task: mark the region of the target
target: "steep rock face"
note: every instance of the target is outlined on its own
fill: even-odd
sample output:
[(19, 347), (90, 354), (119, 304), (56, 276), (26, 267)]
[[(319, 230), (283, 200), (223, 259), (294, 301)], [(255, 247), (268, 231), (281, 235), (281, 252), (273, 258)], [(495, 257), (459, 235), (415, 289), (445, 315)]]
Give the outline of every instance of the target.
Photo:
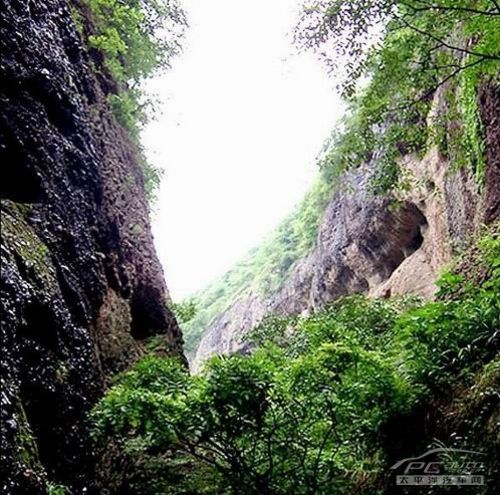
[(485, 128), (485, 139), (487, 158), (487, 166), (485, 175), (486, 185), (486, 190), (483, 198), (484, 208), (484, 222), (491, 223), (500, 216), (500, 84), (492, 82), (483, 86), (479, 95), (480, 103), (481, 118)]
[[(438, 270), (450, 261), (455, 250), (466, 248), (482, 223), (492, 221), (498, 217), (500, 165), (498, 161), (500, 136), (498, 117), (500, 113), (500, 98), (498, 85), (491, 84), (482, 88), (480, 96), (481, 111), (487, 139), (486, 184), (482, 193), (471, 172), (464, 169), (454, 170), (449, 161), (442, 157), (436, 149), (432, 149), (421, 159), (411, 155), (406, 156), (402, 165), (412, 184), (410, 191), (400, 193), (395, 204), (394, 198), (374, 197), (370, 192), (370, 182), (377, 160), (377, 155), (365, 166), (346, 173), (340, 180), (341, 186), (334, 193), (322, 217), (315, 245), (309, 254), (294, 265), (286, 281), (277, 293), (265, 296), (251, 289), (241, 296), (223, 313), (215, 319), (201, 340), (193, 363), (196, 370), (209, 355), (244, 351), (242, 336), (268, 314), (291, 315), (311, 311), (340, 296), (355, 293), (364, 293), (374, 297), (409, 294), (431, 298), (435, 290), (434, 283)], [(444, 100), (441, 91), (434, 98), (435, 112)]]
[(29, 1), (21, 0), (0, 0), (0, 159), (3, 168), (0, 189), (2, 214), (1, 275), (1, 437), (2, 493), (44, 493), (47, 479), (74, 487), (76, 493), (98, 491), (91, 483), (98, 456), (90, 444), (85, 415), (103, 392), (110, 375), (125, 368), (143, 353), (141, 341), (151, 335), (163, 335), (165, 353), (182, 356), (182, 338), (174, 317), (164, 305), (169, 297), (152, 241), (142, 173), (134, 149), (108, 109), (107, 93), (112, 85), (102, 74), (98, 80), (99, 60), (89, 58), (71, 14), (82, 5), (64, 0)]

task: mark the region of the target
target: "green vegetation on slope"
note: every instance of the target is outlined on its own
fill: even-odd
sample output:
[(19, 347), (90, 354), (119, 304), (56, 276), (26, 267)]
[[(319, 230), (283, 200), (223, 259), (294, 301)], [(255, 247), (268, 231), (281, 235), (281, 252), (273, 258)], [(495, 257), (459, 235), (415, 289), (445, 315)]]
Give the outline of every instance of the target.
[[(262, 323), (248, 337), (256, 347), (252, 355), (212, 358), (200, 376), (191, 376), (176, 360), (148, 357), (121, 377), (95, 410), (93, 417), (99, 434), (123, 445), (147, 473), (142, 479), (130, 478), (125, 485), (135, 493), (196, 494), (282, 494), (381, 493), (384, 487), (380, 483), (389, 462), (383, 439), (391, 436), (392, 425), (454, 392), (458, 384), (478, 382), (484, 396), (469, 395), (469, 408), (480, 408), (483, 424), (473, 424), (481, 431), (499, 419), (491, 389), (499, 378), (497, 354), (500, 342), (500, 234), (486, 235), (467, 259), (467, 279), (460, 273), (450, 272), (440, 281), (440, 300), (424, 303), (410, 299), (369, 300), (361, 296), (347, 297), (306, 318), (271, 319)], [(459, 447), (498, 452), (498, 437), (485, 435), (483, 444), (477, 445), (479, 434), (461, 439)], [(425, 448), (424, 444), (411, 446), (416, 449)]]
[(185, 349), (188, 354), (194, 352), (203, 333), (215, 317), (222, 312), (239, 296), (251, 290), (266, 294), (276, 290), (281, 286), (293, 264), (307, 253), (313, 246), (322, 213), (330, 197), (333, 185), (321, 175), (300, 204), (260, 246), (250, 251), (246, 256), (222, 277), (197, 294), (192, 299), (196, 307), (196, 313), (193, 318), (182, 326), (185, 342)]
[[(473, 170), (479, 183), (484, 180), (484, 139), (480, 121), (477, 96), (480, 84), (492, 77), (498, 77), (500, 64), (500, 13), (490, 1), (454, 2), (441, 0), (434, 2), (418, 1), (348, 2), (338, 0), (315, 2), (313, 7), (306, 10), (297, 31), (297, 40), (300, 45), (328, 52), (328, 43), (334, 43), (339, 51), (330, 62), (336, 69), (339, 61), (346, 67), (342, 88), (350, 108), (339, 128), (335, 131), (319, 164), (322, 172), (317, 181), (297, 208), (265, 241), (222, 277), (194, 296), (198, 314), (183, 328), (187, 353), (194, 353), (201, 337), (213, 320), (238, 298), (251, 289), (264, 294), (273, 292), (281, 287), (291, 269), (313, 246), (322, 214), (337, 183), (337, 178), (348, 169), (357, 167), (376, 156), (377, 168), (372, 185), (374, 194), (388, 194), (411, 186), (400, 169), (401, 158), (408, 153), (422, 154), (432, 146), (437, 146), (442, 154), (449, 157), (453, 167), (468, 167)], [(440, 108), (428, 119), (433, 96), (437, 90), (444, 91), (445, 108)], [(379, 43), (368, 39), (363, 34), (381, 22), (387, 23)], [(360, 88), (358, 83), (361, 76), (369, 80), (368, 84)]]
[(168, 67), (171, 58), (181, 50), (180, 39), (186, 22), (184, 13), (175, 0), (85, 0), (91, 11), (97, 32), (88, 36), (88, 43), (91, 48), (101, 51), (104, 55), (104, 64), (120, 87), (118, 93), (111, 95), (110, 100), (121, 123), (137, 136), (140, 124), (146, 120), (145, 108), (148, 104), (140, 88), (141, 82), (159, 70)]

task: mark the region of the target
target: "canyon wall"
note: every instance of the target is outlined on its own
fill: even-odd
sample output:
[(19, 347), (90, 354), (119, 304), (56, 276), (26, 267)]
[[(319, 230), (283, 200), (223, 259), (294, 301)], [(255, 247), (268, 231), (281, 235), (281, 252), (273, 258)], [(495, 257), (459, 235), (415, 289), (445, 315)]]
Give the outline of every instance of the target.
[(107, 74), (98, 53), (89, 53), (82, 40), (76, 16), (83, 17), (91, 30), (83, 4), (66, 0), (0, 0), (0, 160), (2, 164), (1, 201), (1, 381), (1, 493), (45, 493), (48, 482), (67, 485), (77, 493), (102, 492), (94, 485), (95, 467), (100, 459), (89, 438), (86, 415), (102, 394), (112, 374), (126, 368), (144, 352), (143, 340), (158, 334), (166, 354), (182, 356), (182, 338), (174, 317), (167, 308), (168, 293), (153, 245), (143, 175), (135, 147), (112, 115), (107, 96), (117, 88)]
[[(431, 298), (436, 288), (434, 284), (437, 274), (452, 258), (455, 253), (467, 247), (483, 223), (489, 223), (499, 217), (500, 191), (499, 179), (500, 175), (499, 150), (500, 136), (500, 87), (492, 82), (481, 89), (479, 96), (482, 121), (486, 138), (486, 176), (484, 185), (480, 187), (471, 170), (454, 166), (453, 159), (444, 158), (434, 146), (422, 157), (406, 155), (401, 167), (409, 187), (394, 195), (383, 197), (372, 195), (371, 180), (377, 167), (377, 153), (363, 166), (345, 173), (339, 180), (322, 218), (314, 247), (305, 257), (294, 264), (281, 288), (275, 293), (264, 295), (259, 291), (251, 289), (236, 298), (224, 312), (214, 319), (203, 336), (193, 362), (194, 369), (198, 369), (205, 359), (214, 354), (226, 354), (245, 351), (245, 344), (241, 341), (244, 334), (269, 314), (287, 315), (311, 312), (332, 300), (347, 294), (362, 293), (375, 297), (385, 297), (408, 294)], [(433, 112), (440, 112), (445, 104), (442, 88), (434, 97)]]

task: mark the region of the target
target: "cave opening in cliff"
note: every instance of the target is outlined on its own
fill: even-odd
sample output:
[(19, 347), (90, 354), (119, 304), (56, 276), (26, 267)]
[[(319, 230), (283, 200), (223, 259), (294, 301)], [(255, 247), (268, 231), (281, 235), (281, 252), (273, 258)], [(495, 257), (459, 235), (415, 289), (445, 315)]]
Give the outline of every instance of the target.
[(163, 295), (159, 293), (157, 288), (147, 285), (140, 285), (134, 289), (131, 299), (130, 307), (131, 315), (131, 333), (134, 338), (138, 340), (143, 340), (165, 330), (166, 322), (166, 302), (162, 306), (163, 299)]

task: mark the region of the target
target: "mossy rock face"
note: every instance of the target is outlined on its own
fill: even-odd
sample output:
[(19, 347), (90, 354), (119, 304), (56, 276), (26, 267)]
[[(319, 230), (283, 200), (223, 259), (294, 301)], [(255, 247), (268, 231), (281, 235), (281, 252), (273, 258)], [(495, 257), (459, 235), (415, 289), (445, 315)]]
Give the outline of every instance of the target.
[(29, 275), (31, 282), (47, 295), (54, 291), (57, 284), (57, 280), (56, 271), (51, 261), (49, 249), (39, 237), (25, 219), (29, 211), (25, 204), (17, 204), (11, 201), (2, 200), (1, 207), (1, 224), (2, 240), (9, 248), (12, 255)]
[(497, 358), (486, 364), (470, 378), (457, 386), (451, 401), (441, 412), (442, 416), (436, 428), (435, 434), (446, 446), (471, 450), (482, 453), (481, 459), (485, 467), (485, 486), (473, 493), (490, 494), (498, 494), (500, 489), (500, 358)]
[[(478, 447), (500, 447), (500, 356), (486, 365), (475, 375), (470, 387), (465, 390), (455, 399), (454, 404), (455, 411), (453, 423), (459, 425), (469, 425), (470, 430), (468, 436)], [(500, 459), (497, 459), (496, 466), (500, 466)]]
[[(50, 261), (47, 248), (25, 220), (25, 216), (29, 210), (25, 205), (20, 205), (10, 201), (2, 200), (1, 209), (1, 227), (4, 256), (2, 269), (9, 273), (9, 283), (13, 279), (11, 270), (15, 266), (24, 272), (31, 282), (22, 285), (19, 296), (25, 296), (31, 291), (31, 297), (40, 297), (50, 299), (57, 285), (54, 267)], [(2, 388), (5, 392), (2, 405), (9, 417), (2, 428), (2, 435), (10, 447), (8, 454), (12, 470), (24, 479), (22, 483), (34, 488), (44, 484), (46, 477), (46, 473), (40, 461), (38, 447), (21, 400), (18, 380), (10, 379), (2, 383)], [(16, 311), (11, 309), (11, 315)], [(14, 348), (19, 352), (21, 348)]]
[[(6, 83), (0, 86), (0, 152), (3, 171), (0, 193), (2, 202), (0, 375), (2, 379), (2, 444), (1, 471), (9, 474), (4, 481), (7, 493), (46, 493), (48, 481), (68, 486), (76, 493), (101, 489), (94, 484), (100, 460), (90, 438), (86, 416), (104, 390), (109, 374), (130, 365), (141, 351), (143, 339), (160, 332), (164, 336), (171, 354), (182, 354), (182, 339), (174, 317), (166, 307), (163, 298), (167, 291), (152, 240), (143, 173), (134, 147), (116, 122), (107, 102), (114, 84), (101, 73), (98, 60), (90, 56), (79, 32), (83, 22), (86, 30), (93, 30), (82, 2), (55, 0), (28, 3), (23, 0), (9, 0), (0, 7), (0, 79)], [(101, 326), (100, 316), (109, 306), (109, 292), (115, 294), (110, 318)], [(37, 469), (34, 451), (42, 468)]]
[(25, 478), (29, 484), (35, 487), (45, 483), (47, 474), (40, 461), (37, 445), (25, 413), (23, 406), (19, 403), (17, 406), (17, 413), (12, 420), (12, 425), (17, 428), (17, 442), (14, 457), (14, 461), (16, 470), (24, 472)]
[(38, 492), (45, 486), (52, 466), (65, 462), (67, 449), (72, 449), (78, 456), (78, 448), (85, 444), (91, 456), (92, 451), (81, 416), (97, 399), (103, 381), (88, 333), (71, 318), (72, 311), (66, 300), (57, 265), (53, 258), (54, 251), (50, 249), (32, 224), (31, 210), (12, 201), (2, 200), (1, 228), (2, 232), (2, 375), (5, 380), (2, 384), (2, 443), (5, 447), (5, 457), (1, 460), (10, 476), (6, 483), (11, 491), (29, 489)]

